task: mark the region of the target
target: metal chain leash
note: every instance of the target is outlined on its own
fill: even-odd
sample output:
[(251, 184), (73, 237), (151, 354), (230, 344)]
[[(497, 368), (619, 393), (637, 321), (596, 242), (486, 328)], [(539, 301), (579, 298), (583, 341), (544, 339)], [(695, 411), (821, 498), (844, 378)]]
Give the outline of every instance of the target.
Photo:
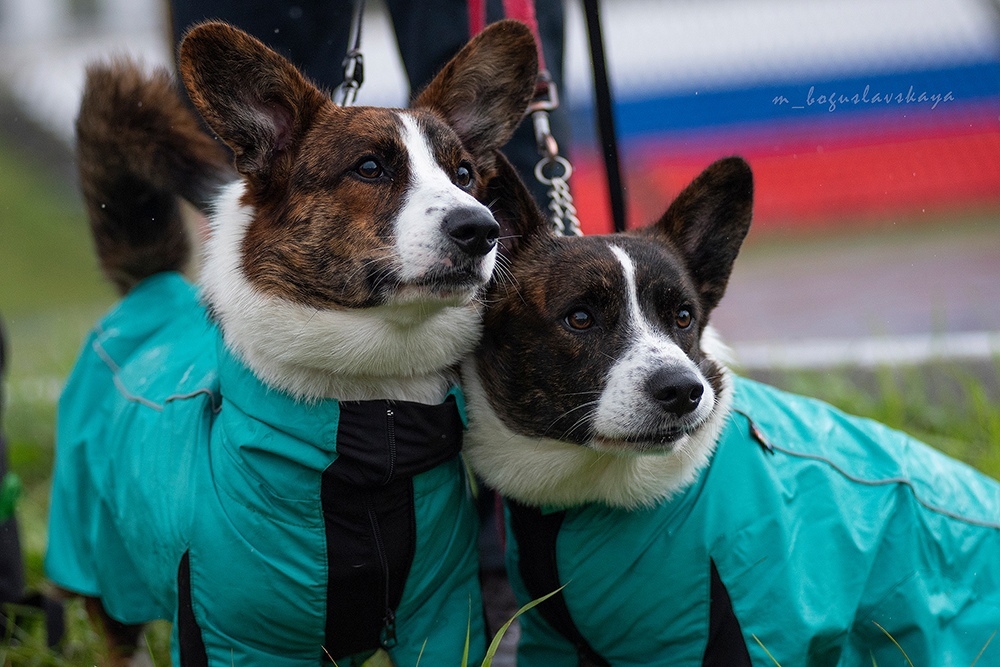
[[(547, 207), (550, 214), (550, 221), (554, 230), (560, 235), (575, 236), (581, 236), (582, 234), (576, 208), (569, 187), (568, 180), (572, 173), (572, 167), (568, 160), (557, 155), (553, 157), (546, 156), (535, 166), (535, 176), (538, 181), (549, 188), (547, 192), (549, 202)], [(546, 175), (546, 171), (551, 168), (555, 171), (550, 175)]]
[(568, 182), (573, 170), (570, 162), (559, 154), (559, 147), (551, 131), (548, 112), (556, 108), (559, 102), (557, 90), (547, 72), (541, 72), (536, 98), (529, 107), (532, 118), (537, 147), (542, 159), (535, 165), (534, 174), (538, 182), (548, 187), (547, 193), (549, 200), (547, 208), (550, 214), (550, 221), (554, 230), (560, 235), (579, 236), (583, 235)]

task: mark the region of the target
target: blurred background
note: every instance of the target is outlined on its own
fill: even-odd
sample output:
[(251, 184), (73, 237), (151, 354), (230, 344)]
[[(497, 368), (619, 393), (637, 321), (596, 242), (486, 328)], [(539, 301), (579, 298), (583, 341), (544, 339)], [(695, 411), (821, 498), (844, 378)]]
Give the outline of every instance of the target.
[[(900, 361), (934, 347), (938, 354), (988, 356), (996, 353), (1000, 311), (994, 304), (1000, 274), (1000, 0), (836, 0), (797, 2), (790, 0), (604, 0), (603, 14), (630, 225), (646, 224), (660, 215), (682, 186), (715, 158), (738, 153), (751, 161), (756, 177), (755, 220), (750, 242), (716, 322), (747, 366), (874, 360)], [(86, 61), (113, 53), (139, 54), (149, 65), (172, 63), (166, 14), (162, 0), (1, 0), (0, 9), (0, 112), (6, 141), (39, 162), (61, 193), (73, 199), (72, 127)], [(572, 120), (573, 140), (567, 150), (576, 168), (571, 184), (586, 233), (611, 231), (603, 167), (595, 140), (590, 63), (580, 2), (566, 1), (566, 83), (562, 92)], [(359, 103), (404, 106), (409, 92), (382, 3), (369, 1), (364, 38), (367, 77)], [(0, 289), (0, 307), (22, 272), (17, 270)], [(780, 245), (780, 258), (755, 259), (764, 246)], [(24, 223), (0, 210), (4, 233)], [(871, 335), (892, 343), (879, 351)], [(850, 339), (853, 352), (834, 342)]]
[[(631, 227), (656, 219), (685, 184), (716, 158), (738, 153), (750, 160), (756, 179), (755, 221), (722, 304), (713, 318), (743, 371), (904, 429), (996, 476), (1000, 475), (1000, 21), (1000, 0), (606, 0), (601, 4)], [(7, 323), (12, 363), (5, 390), (11, 465), (27, 482), (19, 507), (31, 583), (39, 584), (56, 398), (84, 333), (113, 299), (98, 276), (76, 187), (71, 131), (87, 61), (118, 52), (139, 55), (148, 65), (171, 65), (167, 13), (161, 0), (0, 0), (0, 314)], [(611, 231), (607, 192), (595, 135), (590, 61), (580, 2), (566, 0), (566, 84), (561, 92), (572, 119), (573, 140), (566, 149), (576, 168), (570, 183), (586, 233)], [(358, 103), (405, 106), (409, 92), (382, 2), (368, 0), (363, 47), (367, 74)], [(87, 639), (73, 634), (62, 655), (87, 654)], [(17, 655), (0, 652), (0, 661), (17, 665)]]

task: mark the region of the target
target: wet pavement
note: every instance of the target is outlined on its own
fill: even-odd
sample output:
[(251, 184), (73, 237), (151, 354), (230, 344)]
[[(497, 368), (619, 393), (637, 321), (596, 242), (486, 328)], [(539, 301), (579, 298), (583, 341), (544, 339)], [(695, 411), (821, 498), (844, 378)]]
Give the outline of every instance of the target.
[(1000, 355), (1000, 214), (960, 218), (942, 218), (929, 223), (891, 224), (796, 235), (752, 234), (736, 264), (726, 295), (712, 319), (745, 366), (758, 367), (773, 364), (820, 366), (855, 362), (868, 363), (921, 361), (921, 356), (943, 356), (953, 358), (987, 358)]

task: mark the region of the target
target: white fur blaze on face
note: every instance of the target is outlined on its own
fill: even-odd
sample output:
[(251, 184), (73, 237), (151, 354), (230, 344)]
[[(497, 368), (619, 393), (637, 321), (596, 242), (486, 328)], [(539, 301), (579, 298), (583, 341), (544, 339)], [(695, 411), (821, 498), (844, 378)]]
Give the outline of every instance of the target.
[(731, 382), (727, 373), (722, 373), (722, 387), (715, 411), (697, 431), (686, 438), (683, 452), (676, 449), (669, 453), (639, 454), (604, 451), (553, 439), (521, 435), (509, 429), (489, 400), (479, 378), (476, 359), (469, 355), (462, 366), (463, 389), (466, 395), (470, 422), (463, 450), (463, 456), (475, 472), (490, 486), (505, 496), (533, 506), (569, 507), (594, 502), (628, 510), (650, 506), (672, 497), (689, 486), (708, 464), (728, 416), (732, 393)]
[(245, 186), (241, 180), (223, 189), (211, 219), (211, 234), (206, 243), (200, 279), (203, 294), (219, 320), (227, 346), (265, 383), (303, 399), (334, 398), (345, 400), (392, 399), (431, 403), (441, 402), (452, 380), (447, 369), (471, 351), (480, 333), (481, 321), (476, 306), (450, 307), (436, 301), (360, 309), (321, 310), (269, 294), (263, 294), (249, 282), (242, 268), (241, 246), (255, 210), (241, 204)]
[[(651, 435), (673, 428), (687, 429), (700, 424), (711, 415), (716, 406), (715, 392), (698, 367), (666, 333), (659, 331), (644, 315), (640, 306), (634, 264), (630, 256), (618, 246), (610, 245), (610, 249), (622, 267), (627, 290), (627, 311), (625, 315), (633, 342), (609, 371), (606, 384), (598, 403), (593, 424), (597, 437), (592, 446), (601, 449), (603, 440), (628, 439), (633, 442), (636, 437), (647, 433)], [(653, 374), (664, 369), (685, 372), (697, 378), (702, 385), (703, 393), (696, 410), (680, 418), (673, 418), (666, 413), (647, 387)], [(670, 448), (682, 450), (687, 436), (682, 436)], [(650, 444), (655, 443), (655, 437), (650, 437)]]
[[(451, 268), (454, 251), (444, 229), (444, 216), (457, 209), (479, 210), (492, 218), (490, 211), (469, 193), (458, 187), (437, 161), (425, 135), (412, 116), (401, 112), (402, 138), (407, 150), (410, 170), (410, 187), (395, 223), (396, 250), (401, 261), (399, 276), (405, 282), (414, 282), (439, 269)], [(471, 299), (478, 288), (489, 280), (495, 265), (497, 252), (495, 248), (476, 260), (479, 285), (468, 290), (466, 297)]]

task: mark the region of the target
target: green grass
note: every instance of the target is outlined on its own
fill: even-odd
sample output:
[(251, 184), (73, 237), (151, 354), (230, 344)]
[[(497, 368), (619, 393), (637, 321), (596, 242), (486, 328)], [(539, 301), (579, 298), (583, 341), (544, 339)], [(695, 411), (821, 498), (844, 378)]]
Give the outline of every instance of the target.
[(99, 277), (81, 204), (74, 192), (50, 176), (28, 156), (18, 154), (7, 147), (0, 145), (0, 281), (0, 311), (7, 317), (36, 315), (40, 307), (51, 309), (110, 300), (111, 292)]
[(0, 313), (6, 324), (11, 362), (6, 393), (11, 407), (4, 423), (12, 446), (11, 456), (14, 467), (32, 483), (44, 479), (50, 466), (53, 428), (52, 400), (71, 365), (80, 342), (97, 315), (112, 302), (112, 293), (97, 271), (82, 205), (71, 189), (53, 178), (29, 157), (0, 144)]
[[(44, 587), (42, 567), (54, 433), (54, 400), (76, 354), (84, 334), (112, 299), (112, 293), (100, 277), (95, 263), (84, 213), (76, 195), (29, 157), (0, 144), (0, 312), (6, 327), (11, 362), (3, 393), (6, 404), (3, 425), (8, 438), (10, 466), (24, 481), (24, 491), (17, 509), (29, 587)], [(85, 620), (82, 606), (74, 602), (67, 611), (69, 637), (58, 655), (45, 649), (42, 619), (25, 610), (25, 623), (0, 644), (0, 663), (7, 665), (57, 665), (70, 667), (101, 664), (100, 642)], [(154, 647), (164, 631), (152, 632)]]
[(906, 432), (1000, 480), (1000, 360), (976, 364), (936, 363), (914, 367), (882, 368), (866, 371), (847, 369), (815, 371), (779, 371), (760, 374), (760, 379), (793, 392), (823, 399), (850, 413), (870, 418)]
[[(45, 586), (42, 571), (50, 471), (53, 455), (55, 398), (88, 328), (113, 301), (112, 292), (101, 279), (95, 265), (84, 215), (76, 197), (28, 158), (0, 145), (0, 313), (4, 317), (10, 338), (12, 364), (4, 393), (8, 402), (4, 425), (10, 444), (11, 468), (23, 478), (25, 490), (18, 511), (30, 586)], [(959, 367), (883, 370), (870, 375), (852, 372), (786, 373), (767, 378), (780, 386), (827, 400), (850, 412), (871, 417), (906, 431), (991, 474), (1000, 478), (1000, 395), (1000, 365), (973, 371)], [(0, 663), (7, 665), (56, 665), (68, 667), (102, 664), (101, 645), (78, 602), (68, 606), (69, 634), (65, 644), (56, 655), (45, 649), (38, 621), (31, 623), (11, 641), (0, 642)], [(169, 665), (167, 624), (157, 624), (149, 635), (150, 651), (158, 667)]]

